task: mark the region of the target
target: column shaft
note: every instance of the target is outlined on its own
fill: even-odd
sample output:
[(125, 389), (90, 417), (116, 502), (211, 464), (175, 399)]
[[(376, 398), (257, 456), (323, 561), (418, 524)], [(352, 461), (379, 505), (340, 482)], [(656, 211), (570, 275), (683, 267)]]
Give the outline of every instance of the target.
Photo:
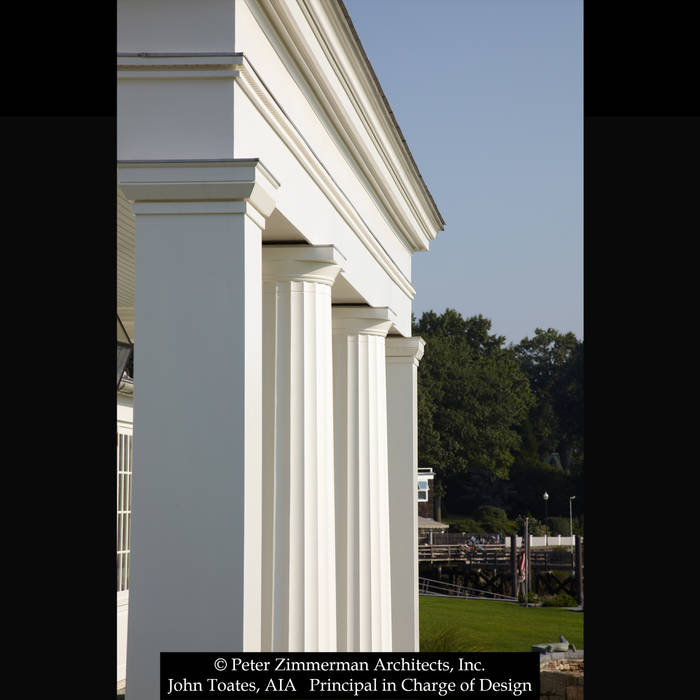
[(263, 405), (265, 420), (265, 438), (263, 444), (263, 649), (275, 651), (336, 651), (335, 600), (335, 552), (332, 396), (331, 286), (340, 270), (340, 256), (332, 246), (293, 246), (271, 245), (263, 247), (263, 292), (264, 342)]
[(417, 367), (423, 352), (424, 342), (421, 338), (390, 336), (386, 341), (389, 485), (391, 519), (390, 523), (392, 584), (392, 635), (394, 651), (419, 651), (418, 588), (417, 474), (418, 462), (417, 418)]
[(159, 653), (163, 651), (260, 650), (261, 371), (261, 228), (265, 220), (245, 202), (169, 202), (135, 203), (135, 362), (139, 376), (135, 408), (133, 499), (128, 661), (129, 696), (138, 700), (159, 695)]
[(387, 445), (386, 378), (384, 339), (391, 325), (389, 310), (364, 307), (333, 307), (334, 410), (336, 491), (336, 527), (338, 651), (391, 651), (391, 585)]

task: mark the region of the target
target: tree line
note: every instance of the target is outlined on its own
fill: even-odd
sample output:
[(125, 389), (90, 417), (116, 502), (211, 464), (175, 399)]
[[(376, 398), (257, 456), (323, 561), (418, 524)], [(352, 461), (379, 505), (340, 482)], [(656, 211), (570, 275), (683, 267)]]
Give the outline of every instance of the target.
[[(413, 317), (413, 333), (426, 339), (425, 351), (418, 370), (418, 436), (419, 466), (433, 468), (437, 519), (455, 523), (458, 529), (489, 531), (514, 531), (526, 515), (534, 519), (535, 532), (547, 513), (549, 530), (563, 529), (562, 518), (568, 523), (570, 496), (576, 496), (576, 531), (583, 531), (583, 468), (584, 460), (583, 417), (583, 342), (572, 333), (539, 328), (515, 345), (505, 343), (505, 337), (491, 333), (491, 321), (481, 315), (464, 318), (454, 309), (446, 309), (444, 313), (424, 312), (418, 321)], [(542, 495), (546, 492), (550, 495), (546, 505)]]

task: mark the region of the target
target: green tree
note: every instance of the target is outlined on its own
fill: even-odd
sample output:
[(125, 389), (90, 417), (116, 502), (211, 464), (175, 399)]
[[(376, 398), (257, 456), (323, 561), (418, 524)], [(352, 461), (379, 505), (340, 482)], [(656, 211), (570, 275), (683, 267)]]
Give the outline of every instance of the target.
[(521, 439), (516, 429), (526, 418), (534, 400), (526, 374), (522, 371), (512, 349), (504, 347), (505, 338), (490, 333), (491, 322), (480, 315), (465, 319), (456, 310), (448, 309), (441, 315), (426, 311), (414, 325), (413, 332), (426, 340), (425, 352), (418, 371), (418, 407), (419, 463), (421, 467), (431, 467), (435, 472), (438, 489), (453, 474), (464, 474), (473, 469), (480, 469), (506, 480)]
[[(458, 514), (463, 515), (471, 513), (482, 504), (489, 504), (507, 510), (511, 502), (515, 496), (510, 479), (499, 478), (494, 472), (475, 467), (464, 473), (453, 474), (446, 479), (446, 487), (449, 492), (449, 515)], [(511, 473), (517, 462), (510, 469)]]
[(546, 330), (536, 328), (533, 338), (525, 338), (513, 348), (515, 356), (529, 379), (531, 388), (537, 398), (528, 416), (542, 458), (548, 453), (559, 452), (563, 466), (568, 469), (583, 464), (583, 341), (579, 341), (572, 332), (562, 333), (550, 328)]
[(506, 534), (515, 534), (515, 524), (509, 520), (505, 511), (501, 508), (490, 505), (481, 505), (475, 509), (472, 517), (479, 522), (484, 532)]
[[(532, 516), (533, 515), (527, 515), (528, 523), (528, 534), (534, 536), (540, 536), (545, 534), (545, 524)], [(518, 515), (515, 519), (515, 528), (516, 534), (523, 535), (525, 527), (525, 520), (526, 516), (522, 515)]]

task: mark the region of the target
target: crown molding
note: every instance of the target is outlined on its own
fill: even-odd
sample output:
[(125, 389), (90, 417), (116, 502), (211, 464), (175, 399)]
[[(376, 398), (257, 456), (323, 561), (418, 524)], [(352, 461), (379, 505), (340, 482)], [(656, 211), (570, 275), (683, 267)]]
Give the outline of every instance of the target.
[[(424, 182), (374, 75), (372, 68), (340, 3), (314, 3), (307, 0), (296, 0), (331, 70), (320, 66), (314, 55), (308, 39), (294, 16), (293, 3), (279, 3), (272, 0), (255, 0), (276, 29), (287, 50), (301, 68), (304, 76), (327, 117), (353, 158), (393, 227), (413, 251), (426, 250), (444, 223)], [(331, 83), (332, 77), (338, 81), (353, 107), (349, 112), (338, 97), (336, 88)], [(376, 168), (377, 156), (387, 171), (387, 175), (379, 173)]]

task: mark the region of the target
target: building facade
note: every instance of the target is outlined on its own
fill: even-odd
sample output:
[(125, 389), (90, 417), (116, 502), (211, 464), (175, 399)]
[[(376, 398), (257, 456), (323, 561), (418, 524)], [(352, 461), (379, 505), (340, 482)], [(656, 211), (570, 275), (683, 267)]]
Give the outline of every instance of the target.
[(407, 146), (342, 2), (329, 0), (119, 0), (118, 5), (118, 313), (134, 345), (133, 454), (120, 471), (128, 476), (128, 587), (117, 593), (128, 612), (127, 656), (123, 667), (129, 700), (157, 697), (160, 651), (417, 651), (417, 458), (416, 379), (424, 341), (411, 336), (411, 255), (426, 250), (444, 223)]

